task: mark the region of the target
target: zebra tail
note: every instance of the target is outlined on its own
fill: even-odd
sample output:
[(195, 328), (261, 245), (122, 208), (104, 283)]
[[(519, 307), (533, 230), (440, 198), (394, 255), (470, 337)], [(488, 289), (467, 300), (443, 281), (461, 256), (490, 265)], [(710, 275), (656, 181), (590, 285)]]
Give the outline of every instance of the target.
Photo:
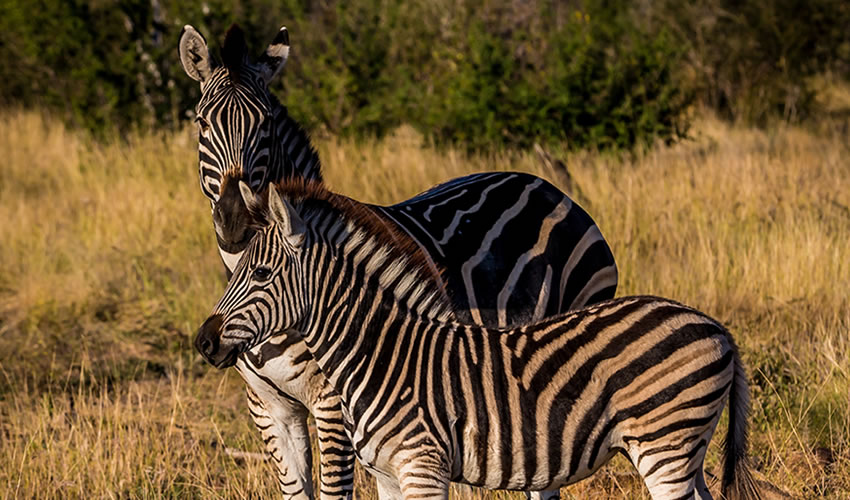
[(728, 431), (724, 446), (723, 471), (721, 486), (723, 497), (730, 500), (747, 499), (760, 499), (761, 495), (750, 469), (747, 455), (748, 445), (748, 415), (750, 407), (750, 397), (746, 374), (737, 349), (733, 343), (735, 369), (729, 395), (729, 420)]

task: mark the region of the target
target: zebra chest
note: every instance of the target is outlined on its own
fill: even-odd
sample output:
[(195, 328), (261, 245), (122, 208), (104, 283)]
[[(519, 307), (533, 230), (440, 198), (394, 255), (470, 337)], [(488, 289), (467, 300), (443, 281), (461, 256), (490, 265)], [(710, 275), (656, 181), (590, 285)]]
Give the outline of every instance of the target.
[(312, 401), (317, 391), (314, 386), (322, 384), (320, 372), (303, 343), (293, 335), (283, 335), (268, 340), (243, 354), (236, 366), (248, 386), (265, 402), (279, 401), (286, 404), (296, 401), (308, 407), (312, 406)]

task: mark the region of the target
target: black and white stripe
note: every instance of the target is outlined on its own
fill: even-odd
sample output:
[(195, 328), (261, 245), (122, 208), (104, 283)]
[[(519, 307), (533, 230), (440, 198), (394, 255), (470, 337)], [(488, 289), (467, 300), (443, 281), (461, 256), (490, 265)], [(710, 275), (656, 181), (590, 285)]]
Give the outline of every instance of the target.
[(609, 247), (595, 223), (585, 211), (547, 181), (529, 174), (497, 172), (471, 175), (447, 182), (399, 204), (377, 209), (395, 222), (417, 241), (431, 258), (445, 269), (444, 276), (460, 319), (477, 324), (502, 327), (530, 321), (613, 297), (617, 283), (617, 269)]
[[(445, 287), (461, 320), (492, 326), (506, 326), (535, 319), (613, 297), (617, 283), (617, 269), (611, 252), (594, 221), (575, 203), (545, 180), (526, 174), (503, 172), (472, 175), (447, 182), (399, 204), (373, 208), (384, 221), (414, 238), (433, 266), (442, 268)], [(320, 161), (306, 134), (268, 90), (268, 81), (287, 60), (289, 39), (284, 28), (255, 65), (250, 62), (241, 32), (232, 27), (222, 48), (224, 65), (211, 58), (204, 38), (190, 26), (181, 35), (180, 54), (188, 75), (201, 82), (202, 97), (197, 107), (201, 188), (211, 203), (218, 246), (229, 275), (254, 232), (237, 185), (245, 181), (254, 192), (262, 192), (269, 183), (292, 177), (321, 181)], [(312, 498), (309, 455), (294, 450), (306, 438), (305, 407), (316, 417), (321, 453), (320, 487), (323, 497), (345, 496), (352, 488), (352, 447), (337, 441), (344, 440), (332, 388), (323, 379), (302, 342), (276, 338), (241, 355), (236, 366), (248, 385), (250, 411), (277, 466), (281, 489), (289, 498)], [(326, 457), (322, 443), (334, 443), (326, 448), (331, 455)], [(557, 496), (555, 492), (536, 499)]]
[(227, 367), (243, 351), (281, 332), (298, 333), (340, 398), (346, 432), (364, 465), (376, 475), (382, 498), (447, 498), (449, 480), (500, 489), (536, 490), (557, 488), (588, 477), (618, 452), (626, 455), (640, 474), (653, 498), (711, 498), (703, 477), (703, 459), (724, 405), (729, 401), (729, 427), (722, 489), (727, 498), (751, 498), (757, 495), (746, 465), (748, 389), (744, 370), (730, 334), (719, 323), (694, 309), (657, 297), (627, 297), (511, 329), (495, 330), (455, 322), (450, 301), (415, 246), (385, 228), (371, 210), (350, 206), (346, 199), (312, 186), (289, 184), (271, 190), (267, 203), (244, 189), (259, 230), (237, 267), (230, 284), (196, 339), (196, 346), (211, 364)]

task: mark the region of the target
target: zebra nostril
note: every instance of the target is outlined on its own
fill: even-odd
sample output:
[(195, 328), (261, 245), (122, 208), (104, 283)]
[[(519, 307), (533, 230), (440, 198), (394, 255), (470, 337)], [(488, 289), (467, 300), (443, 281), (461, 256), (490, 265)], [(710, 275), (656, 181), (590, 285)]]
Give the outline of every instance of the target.
[(195, 346), (196, 350), (206, 358), (208, 359), (215, 354), (217, 347), (217, 343), (213, 340), (212, 336), (206, 329), (202, 328), (196, 339)]
[(200, 345), (200, 349), (203, 354), (209, 355), (213, 354), (210, 351), (212, 350), (213, 344), (211, 340), (207, 339), (202, 339)]
[(219, 345), (218, 338), (223, 318), (219, 315), (214, 315), (204, 322), (197, 334), (194, 345), (197, 351), (209, 361), (212, 362), (211, 358), (215, 355), (218, 350)]

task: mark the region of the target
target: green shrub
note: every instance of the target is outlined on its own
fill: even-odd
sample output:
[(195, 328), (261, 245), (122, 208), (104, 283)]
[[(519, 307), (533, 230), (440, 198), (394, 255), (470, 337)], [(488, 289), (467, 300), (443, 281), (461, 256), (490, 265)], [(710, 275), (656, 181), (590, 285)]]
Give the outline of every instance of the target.
[(816, 112), (811, 77), (834, 69), (847, 72), (850, 59), (850, 5), (844, 0), (701, 0), (694, 2), (670, 1), (656, 5), (654, 15), (658, 24), (671, 27), (679, 42), (688, 51), (685, 60), (687, 71), (680, 74), (681, 83), (694, 89), (701, 101), (727, 118), (762, 125), (775, 118), (796, 122)]
[(0, 0), (0, 63), (6, 70), (0, 85), (0, 106), (45, 106), (79, 127), (100, 131), (115, 128), (175, 126), (188, 117), (199, 96), (198, 85), (183, 74), (175, 49), (183, 24), (192, 24), (207, 36), (214, 53), (231, 22), (241, 23), (251, 48), (259, 55), (282, 24), (290, 28), (293, 51), (283, 77), (272, 86), (295, 118), (312, 131), (323, 130), (342, 135), (379, 136), (406, 122), (438, 142), (460, 143), (475, 149), (566, 141), (570, 147), (628, 148), (658, 139), (673, 140), (683, 135), (694, 96), (726, 117), (762, 123), (773, 116), (793, 120), (813, 113), (810, 76), (827, 70), (846, 71), (850, 66), (850, 7), (839, 0), (701, 1), (644, 3), (611, 0), (506, 2), (502, 0), (360, 0), (317, 2), (300, 0), (210, 0), (198, 4), (170, 0), (117, 2), (113, 0)]
[[(528, 32), (518, 32), (509, 40), (488, 32), (480, 23), (469, 31), (468, 51), (457, 55), (456, 68), (439, 87), (444, 91), (435, 95), (429, 109), (428, 121), (423, 128), (440, 140), (463, 143), (475, 148), (506, 144), (526, 147), (535, 141), (553, 142), (566, 140), (569, 145), (627, 148), (659, 138), (676, 139), (686, 130), (685, 113), (691, 100), (688, 94), (679, 90), (670, 70), (681, 55), (665, 32), (651, 37), (630, 29), (626, 24), (615, 26), (618, 21), (576, 11), (566, 24), (535, 41)], [(529, 44), (546, 47), (536, 65), (534, 56), (527, 59), (515, 56), (514, 48)]]

